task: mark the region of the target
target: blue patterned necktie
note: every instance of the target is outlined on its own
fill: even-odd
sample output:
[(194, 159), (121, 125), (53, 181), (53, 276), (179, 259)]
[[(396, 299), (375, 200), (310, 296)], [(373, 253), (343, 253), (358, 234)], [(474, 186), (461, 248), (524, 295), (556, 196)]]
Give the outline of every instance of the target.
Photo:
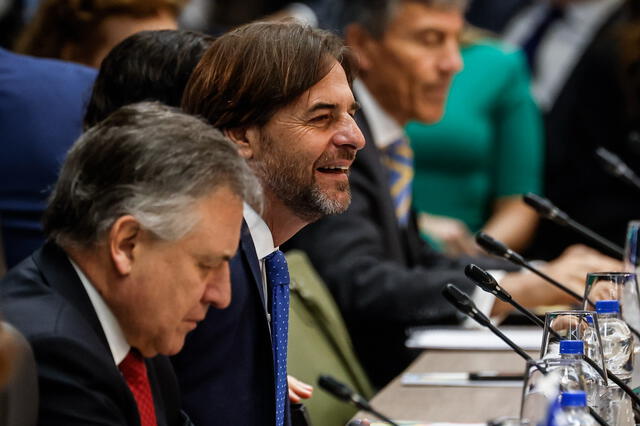
[(392, 143), (383, 149), (383, 160), (389, 172), (389, 181), (391, 194), (394, 204), (397, 219), (400, 225), (405, 226), (408, 224), (410, 213), (412, 194), (412, 182), (414, 173), (413, 166), (413, 152), (409, 144), (407, 139), (403, 136)]
[(282, 426), (284, 422), (284, 412), (288, 395), (287, 374), (287, 353), (288, 331), (289, 301), (289, 287), (290, 279), (286, 259), (282, 251), (278, 250), (265, 257), (266, 276), (272, 290), (271, 311), (271, 322), (272, 342), (274, 358), (276, 407), (276, 426)]

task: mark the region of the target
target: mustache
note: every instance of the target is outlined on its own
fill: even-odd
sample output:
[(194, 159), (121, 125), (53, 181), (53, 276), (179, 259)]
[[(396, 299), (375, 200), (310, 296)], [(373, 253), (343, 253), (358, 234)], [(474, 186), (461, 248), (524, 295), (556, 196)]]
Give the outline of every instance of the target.
[(318, 159), (316, 163), (321, 167), (322, 165), (329, 164), (338, 160), (346, 160), (351, 162), (355, 161), (357, 149), (346, 147), (339, 147), (338, 150), (332, 153), (323, 153)]

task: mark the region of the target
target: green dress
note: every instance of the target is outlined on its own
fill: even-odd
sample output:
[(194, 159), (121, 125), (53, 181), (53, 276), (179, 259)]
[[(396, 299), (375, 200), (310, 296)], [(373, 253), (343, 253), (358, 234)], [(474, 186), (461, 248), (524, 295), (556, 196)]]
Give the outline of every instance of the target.
[(491, 215), (494, 201), (500, 197), (540, 191), (542, 166), (542, 125), (540, 115), (530, 93), (529, 76), (524, 57), (521, 52), (490, 41), (483, 41), (462, 49), (464, 69), (454, 77), (443, 120), (435, 124), (428, 125), (416, 122), (409, 123), (406, 128), (415, 155), (414, 206), (415, 211), (458, 218), (473, 232), (480, 230)]

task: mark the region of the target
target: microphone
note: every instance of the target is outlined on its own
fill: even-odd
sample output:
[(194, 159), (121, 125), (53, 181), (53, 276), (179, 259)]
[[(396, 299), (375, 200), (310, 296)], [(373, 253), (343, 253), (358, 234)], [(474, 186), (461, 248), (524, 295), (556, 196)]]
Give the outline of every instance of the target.
[(398, 426), (397, 424), (386, 416), (374, 410), (366, 399), (352, 390), (345, 384), (328, 375), (322, 375), (318, 377), (318, 385), (323, 389), (342, 401), (353, 403), (355, 406), (364, 411), (372, 414), (393, 426)]
[(601, 162), (607, 172), (616, 177), (632, 185), (637, 189), (640, 189), (640, 179), (629, 166), (622, 161), (618, 156), (603, 147), (600, 147), (596, 149), (595, 153), (597, 157)]
[(506, 336), (496, 327), (492, 324), (488, 317), (479, 310), (468, 295), (463, 292), (453, 284), (448, 283), (442, 291), (442, 296), (457, 309), (464, 314), (473, 319), (481, 325), (488, 328), (523, 358), (528, 361), (533, 361), (533, 358)]
[[(488, 235), (482, 232), (478, 232), (475, 237), (477, 244), (482, 248), (489, 253), (505, 259), (519, 266), (522, 266), (573, 297), (583, 304), (584, 298), (572, 290), (545, 274), (525, 260), (521, 255), (515, 252), (502, 243), (494, 239)], [(587, 302), (594, 308), (594, 304), (590, 301)]]
[[(482, 325), (487, 327), (493, 333), (507, 344), (519, 355), (527, 361), (533, 361), (532, 357), (527, 354), (524, 350), (507, 337), (496, 327), (490, 322), (486, 316), (479, 311), (469, 296), (454, 285), (449, 282), (442, 291), (442, 295), (458, 310), (475, 320)], [(600, 416), (589, 406), (590, 413), (601, 426), (608, 426), (605, 420)], [(602, 376), (606, 382), (606, 377), (601, 369), (589, 358), (585, 357), (585, 360), (591, 361), (595, 366), (597, 370)], [(547, 374), (546, 369), (534, 363), (534, 364), (542, 374)], [(632, 390), (627, 386), (626, 388), (639, 400), (638, 396), (634, 394)], [(468, 315), (471, 311), (472, 315)], [(476, 315), (480, 312), (480, 316)]]
[(564, 212), (557, 207), (549, 200), (532, 193), (528, 193), (523, 196), (523, 201), (535, 210), (541, 216), (552, 221), (560, 226), (567, 227), (587, 238), (597, 245), (611, 253), (616, 255), (621, 258), (625, 255), (622, 248), (601, 236), (572, 219)]
[[(481, 288), (485, 291), (493, 294), (501, 300), (511, 305), (521, 312), (535, 324), (544, 328), (544, 323), (530, 311), (515, 301), (508, 292), (498, 285), (494, 278), (488, 272), (473, 264), (465, 266), (465, 275)], [(607, 376), (632, 398), (639, 408), (640, 406), (640, 399), (629, 386), (624, 383), (620, 378), (607, 369), (605, 374), (601, 367), (590, 358), (584, 355), (584, 359), (590, 366), (596, 370), (603, 379), (607, 382)], [(558, 340), (562, 340), (561, 336), (554, 330), (550, 329), (549, 332), (555, 336)]]
[(535, 315), (512, 298), (512, 296), (498, 284), (496, 280), (486, 271), (474, 264), (470, 264), (466, 266), (464, 271), (466, 276), (478, 286), (485, 291), (492, 294), (497, 298), (511, 305), (527, 317), (531, 321), (537, 325), (544, 328), (544, 322)]

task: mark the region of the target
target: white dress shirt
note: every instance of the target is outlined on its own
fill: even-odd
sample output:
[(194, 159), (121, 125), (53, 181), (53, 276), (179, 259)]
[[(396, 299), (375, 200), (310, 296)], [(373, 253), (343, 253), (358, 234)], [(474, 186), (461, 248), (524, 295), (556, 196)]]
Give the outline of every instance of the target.
[(269, 228), (260, 215), (248, 204), (244, 202), (243, 211), (243, 217), (246, 222), (255, 247), (256, 254), (259, 260), (264, 298), (265, 306), (264, 306), (268, 322), (270, 325), (270, 318), (267, 302), (269, 298), (268, 293), (267, 281), (265, 265), (265, 258), (280, 248), (274, 246), (272, 234)]
[[(532, 92), (538, 104), (543, 111), (547, 112), (551, 109), (561, 90), (588, 46), (602, 25), (621, 4), (625, 0), (583, 0), (570, 3), (565, 7), (564, 17), (551, 24), (540, 43), (536, 52), (536, 69), (533, 77)], [(549, 7), (549, 1), (539, 1), (526, 8), (513, 19), (505, 31), (504, 39), (510, 43), (521, 46), (529, 37), (545, 14)]]
[(127, 342), (121, 327), (118, 321), (102, 297), (96, 289), (90, 282), (86, 276), (75, 262), (69, 258), (72, 265), (79, 277), (81, 282), (87, 293), (106, 337), (109, 347), (116, 365), (119, 365), (124, 359), (128, 353), (131, 347)]

